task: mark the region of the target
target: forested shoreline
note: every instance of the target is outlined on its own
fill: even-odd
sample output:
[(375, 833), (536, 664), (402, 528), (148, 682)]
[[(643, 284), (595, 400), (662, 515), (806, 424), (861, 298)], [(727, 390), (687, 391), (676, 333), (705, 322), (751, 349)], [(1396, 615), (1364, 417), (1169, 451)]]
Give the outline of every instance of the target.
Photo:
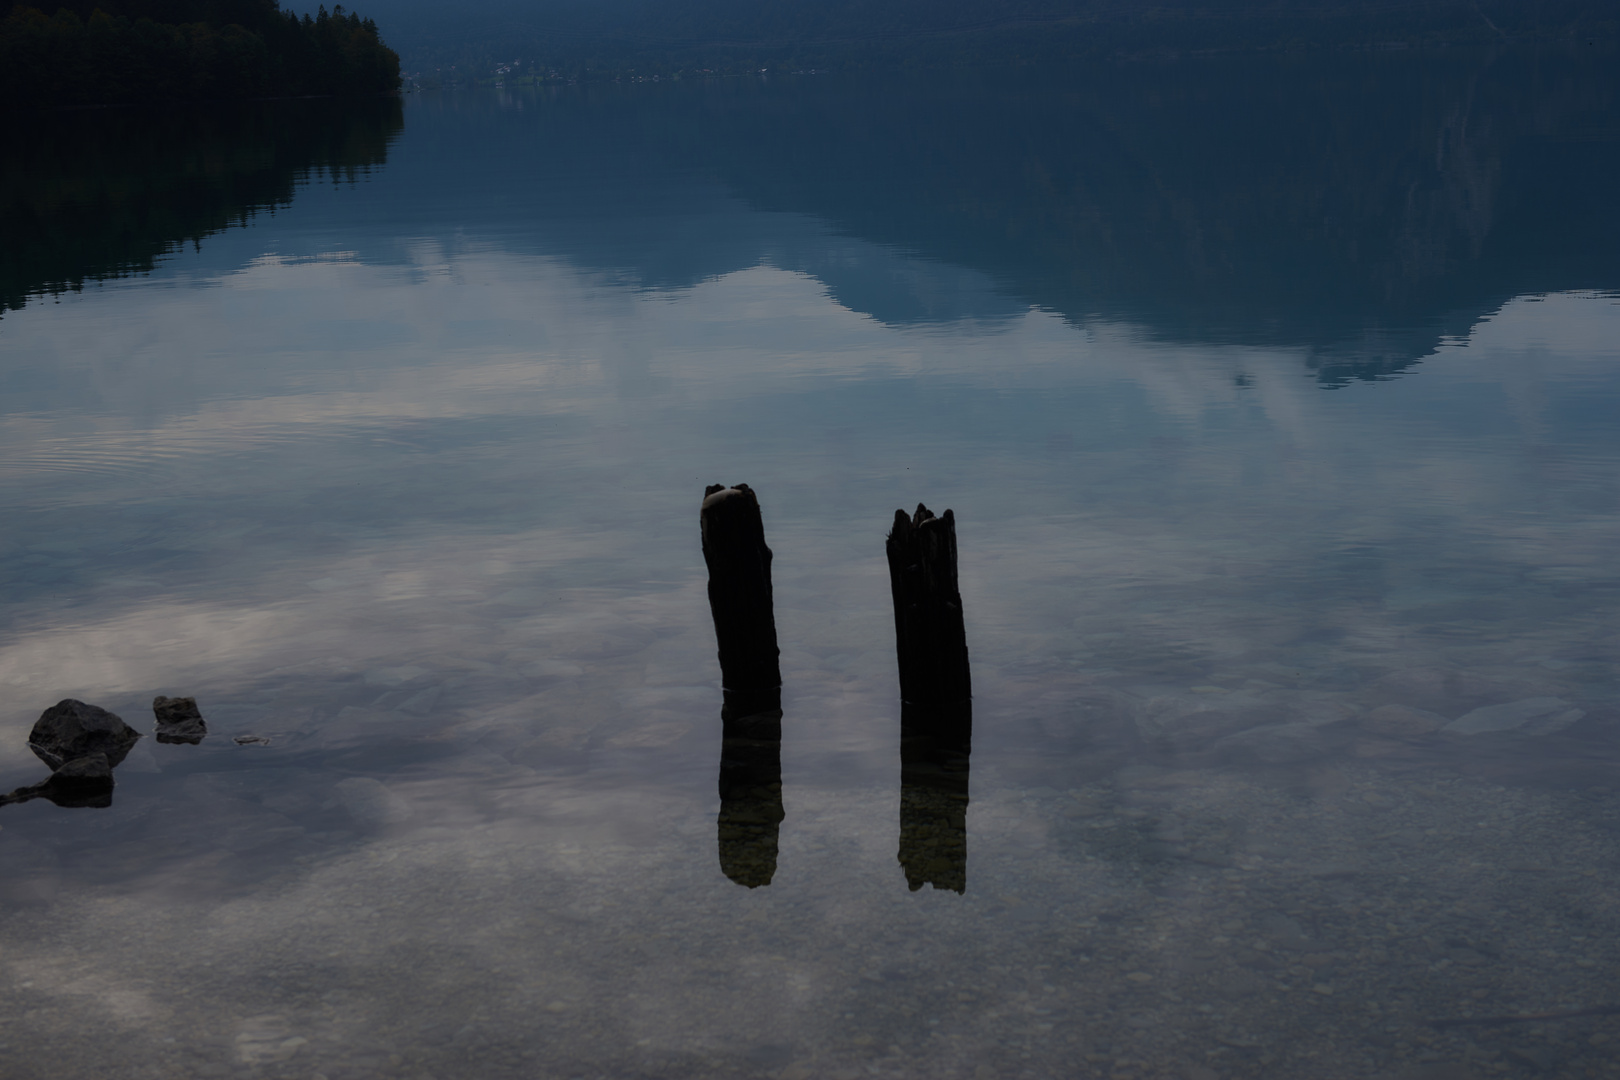
[(392, 93), (399, 89), (399, 56), (382, 42), (375, 22), (337, 7), (301, 17), (281, 10), (275, 0), (63, 0), (50, 15), (42, 8), (19, 2), (0, 23), (0, 92), (10, 109), (122, 104), (166, 100), (206, 101), (308, 95), (362, 95)]

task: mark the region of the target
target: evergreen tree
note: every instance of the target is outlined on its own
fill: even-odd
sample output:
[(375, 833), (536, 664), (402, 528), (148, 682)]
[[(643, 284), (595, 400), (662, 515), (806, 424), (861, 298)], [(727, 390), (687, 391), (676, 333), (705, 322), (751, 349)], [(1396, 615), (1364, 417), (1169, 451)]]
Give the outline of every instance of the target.
[(280, 10), (276, 0), (64, 0), (53, 14), (19, 3), (0, 24), (0, 93), (13, 109), (123, 103), (156, 100), (219, 100), (277, 96), (362, 95), (397, 92), (400, 83), (398, 55), (383, 43), (375, 23), (337, 7), (301, 17)]

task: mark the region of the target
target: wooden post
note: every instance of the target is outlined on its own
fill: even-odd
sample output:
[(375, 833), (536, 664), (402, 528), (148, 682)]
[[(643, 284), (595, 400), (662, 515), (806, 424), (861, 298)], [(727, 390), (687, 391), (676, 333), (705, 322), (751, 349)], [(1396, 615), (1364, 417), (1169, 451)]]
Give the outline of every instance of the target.
[(744, 483), (728, 488), (718, 485), (707, 487), (700, 516), (703, 550), (709, 573), (708, 592), (716, 633), (723, 688), (721, 753), (718, 784), (721, 803), (717, 824), (719, 862), (726, 877), (751, 889), (770, 884), (777, 865), (779, 829), (785, 815), (782, 803), (780, 752), (781, 726), (779, 651), (775, 631), (770, 569), (772, 554), (765, 542), (758, 498)]
[(902, 704), (900, 862), (913, 892), (925, 884), (965, 893), (972, 718), (970, 677), (961, 600), (957, 583), (957, 550), (953, 512), (937, 518), (920, 503), (914, 516), (898, 510), (886, 547), (891, 574)]
[(756, 495), (744, 483), (727, 488), (715, 484), (706, 488), (700, 518), (703, 552), (709, 572), (708, 594), (715, 627), (724, 688), (728, 691), (746, 694), (779, 689), (781, 684), (770, 572), (772, 553), (765, 542), (761, 513)]
[(915, 705), (940, 706), (971, 701), (971, 689), (961, 600), (957, 580), (957, 549), (954, 516), (949, 508), (938, 519), (921, 503), (912, 518), (899, 509), (886, 545), (894, 606), (902, 702)]

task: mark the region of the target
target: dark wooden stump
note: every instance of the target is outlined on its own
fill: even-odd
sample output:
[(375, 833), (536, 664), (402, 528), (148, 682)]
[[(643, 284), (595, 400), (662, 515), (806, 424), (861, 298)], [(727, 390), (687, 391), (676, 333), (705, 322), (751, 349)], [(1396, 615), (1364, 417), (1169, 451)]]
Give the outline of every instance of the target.
[(709, 573), (708, 594), (715, 627), (724, 688), (729, 691), (752, 693), (779, 688), (781, 684), (770, 573), (772, 554), (765, 542), (760, 508), (755, 494), (744, 483), (727, 488), (715, 484), (706, 489), (700, 517), (703, 552)]
[(920, 503), (913, 517), (898, 509), (886, 545), (894, 607), (901, 693), (903, 703), (924, 707), (928, 713), (948, 712), (971, 701), (970, 676), (961, 601), (957, 581), (957, 547), (953, 512), (949, 509), (938, 519)]
[(717, 485), (706, 488), (701, 515), (703, 550), (709, 573), (708, 593), (715, 627), (723, 684), (722, 739), (718, 786), (721, 803), (717, 824), (719, 862), (725, 876), (751, 889), (770, 884), (777, 866), (779, 828), (783, 818), (780, 754), (781, 725), (779, 652), (775, 632), (770, 570), (772, 554), (765, 542), (761, 513), (756, 496), (745, 484), (727, 488)]
[(891, 575), (902, 703), (900, 843), (898, 857), (913, 892), (925, 885), (965, 892), (972, 719), (970, 675), (961, 600), (957, 583), (957, 549), (953, 514), (949, 509), (938, 519), (921, 504), (912, 517), (898, 510), (886, 546)]

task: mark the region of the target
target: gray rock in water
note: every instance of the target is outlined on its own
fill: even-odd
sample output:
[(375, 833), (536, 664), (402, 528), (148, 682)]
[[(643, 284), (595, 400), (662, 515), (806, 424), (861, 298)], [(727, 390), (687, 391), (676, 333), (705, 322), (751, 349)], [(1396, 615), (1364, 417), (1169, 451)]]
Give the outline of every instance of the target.
[(97, 754), (104, 755), (109, 771), (121, 762), (141, 736), (116, 715), (98, 707), (67, 698), (45, 711), (33, 727), (28, 745), (52, 770), (60, 770), (71, 762)]
[(1569, 726), (1586, 715), (1582, 710), (1571, 707), (1567, 701), (1553, 697), (1534, 697), (1512, 702), (1479, 708), (1467, 713), (1446, 725), (1442, 730), (1447, 732), (1470, 735), (1488, 732), (1519, 730), (1536, 734), (1550, 733)]
[(404, 798), (376, 779), (365, 777), (354, 777), (339, 782), (335, 787), (336, 794), (350, 816), (359, 824), (369, 828), (378, 829), (404, 822), (412, 816), (411, 808)]
[(1236, 761), (1253, 761), (1268, 764), (1286, 764), (1306, 760), (1323, 754), (1331, 744), (1321, 726), (1305, 723), (1292, 723), (1260, 726), (1222, 738), (1214, 744), (1214, 748), (1224, 759)]
[(199, 744), (207, 733), (207, 727), (194, 698), (157, 696), (152, 703), (156, 722), (155, 736), (160, 743), (175, 744)]
[(111, 783), (113, 766), (106, 754), (98, 752), (71, 760), (56, 770), (50, 781), (69, 787), (78, 785), (91, 786), (102, 786)]

